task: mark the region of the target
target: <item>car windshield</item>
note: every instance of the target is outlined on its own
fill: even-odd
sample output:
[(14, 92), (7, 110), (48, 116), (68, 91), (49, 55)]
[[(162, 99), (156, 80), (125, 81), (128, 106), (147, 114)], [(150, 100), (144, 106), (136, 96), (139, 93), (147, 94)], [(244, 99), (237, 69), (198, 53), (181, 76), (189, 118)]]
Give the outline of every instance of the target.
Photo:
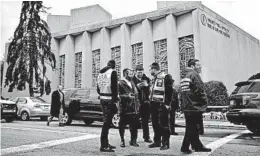
[(62, 90), (62, 92), (63, 92), (65, 96), (69, 93), (70, 90)]
[(253, 82), (247, 90), (246, 92), (260, 92), (260, 82)]
[(43, 99), (35, 97), (31, 97), (30, 99), (34, 102), (46, 103), (47, 102), (43, 100)]
[(77, 90), (72, 96), (72, 98), (88, 98), (90, 93), (91, 92), (87, 89), (79, 89), (81, 90)]
[(241, 84), (243, 85), (238, 85), (236, 89), (231, 93), (233, 94), (244, 93), (248, 88), (250, 85), (251, 84)]

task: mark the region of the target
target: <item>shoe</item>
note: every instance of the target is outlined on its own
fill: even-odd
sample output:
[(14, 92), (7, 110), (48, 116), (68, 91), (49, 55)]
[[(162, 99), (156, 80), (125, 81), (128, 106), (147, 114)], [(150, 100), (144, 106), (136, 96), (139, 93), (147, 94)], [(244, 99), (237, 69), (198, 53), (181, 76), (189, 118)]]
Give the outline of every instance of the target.
[(149, 137), (149, 139), (144, 139), (144, 142), (151, 143), (152, 143), (152, 141)]
[(47, 126), (49, 126), (49, 122), (47, 122)]
[(109, 144), (108, 143), (108, 147), (111, 149), (116, 149), (116, 147)]
[(193, 152), (189, 149), (181, 149), (181, 152), (185, 154), (189, 154)]
[(108, 147), (100, 147), (100, 151), (103, 152), (114, 152), (114, 150)]
[(169, 146), (168, 145), (164, 145), (160, 147), (160, 150), (165, 150), (169, 149)]
[(125, 143), (126, 142), (122, 141), (121, 140), (120, 147), (126, 147), (125, 144)]
[(195, 152), (211, 152), (211, 149), (210, 148), (202, 147), (204, 148), (196, 149), (195, 148)]
[(153, 148), (160, 147), (160, 144), (153, 143), (148, 146), (149, 148)]
[(180, 135), (178, 133), (174, 132), (172, 132), (171, 135), (177, 135), (175, 136)]
[(135, 147), (139, 147), (139, 144), (135, 143), (137, 142), (132, 142), (130, 141), (129, 143), (130, 145)]

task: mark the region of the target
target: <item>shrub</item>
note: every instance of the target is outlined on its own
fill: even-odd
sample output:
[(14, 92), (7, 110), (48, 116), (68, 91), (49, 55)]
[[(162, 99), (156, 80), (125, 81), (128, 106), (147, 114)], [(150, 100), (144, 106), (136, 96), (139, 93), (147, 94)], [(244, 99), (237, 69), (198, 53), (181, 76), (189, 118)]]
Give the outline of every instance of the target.
[(210, 81), (205, 83), (204, 82), (205, 91), (207, 95), (208, 99), (208, 105), (211, 106), (224, 106), (228, 105), (228, 95), (226, 87), (222, 82), (216, 81)]
[(258, 73), (256, 74), (251, 76), (249, 79), (250, 80), (256, 79), (260, 79), (260, 73)]

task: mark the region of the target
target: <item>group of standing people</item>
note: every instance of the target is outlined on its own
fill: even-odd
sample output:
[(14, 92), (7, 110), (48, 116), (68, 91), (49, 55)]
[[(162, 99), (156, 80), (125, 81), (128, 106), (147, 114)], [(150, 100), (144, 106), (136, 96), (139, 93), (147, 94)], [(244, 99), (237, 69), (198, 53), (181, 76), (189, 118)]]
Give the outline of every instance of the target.
[[(119, 132), (121, 140), (120, 146), (125, 148), (125, 138), (124, 140), (125, 127), (128, 123), (131, 136), (129, 144), (135, 147), (139, 146), (137, 142), (139, 119), (141, 119), (142, 128), (143, 130), (143, 138), (145, 142), (150, 143), (149, 148), (153, 148), (160, 147), (160, 150), (167, 150), (170, 146), (170, 135), (178, 135), (175, 131), (175, 113), (179, 105), (178, 93), (174, 88), (174, 81), (171, 75), (160, 71), (160, 67), (158, 63), (155, 62), (150, 65), (150, 73), (153, 77), (152, 80), (144, 74), (143, 66), (137, 65), (135, 69), (131, 69), (127, 68), (123, 70), (123, 78), (119, 81), (115, 66), (115, 60), (110, 60), (107, 64), (107, 66), (100, 70), (97, 80), (97, 91), (100, 96), (100, 100), (104, 116), (102, 130), (100, 140), (101, 143), (100, 152), (113, 152), (116, 147), (109, 144), (108, 136), (114, 114), (119, 113), (120, 117), (119, 126)], [(185, 153), (189, 153), (193, 152), (189, 148), (190, 144), (196, 152), (208, 152), (212, 150), (207, 148), (199, 141), (199, 126), (201, 122), (200, 117), (202, 113), (205, 109), (207, 104), (207, 100), (202, 81), (199, 75), (201, 68), (199, 60), (193, 59), (188, 61), (188, 67), (185, 76), (181, 81), (181, 108), (185, 115), (186, 121), (186, 129), (181, 151)], [(148, 123), (151, 115), (152, 123), (154, 133), (153, 142), (150, 138)]]

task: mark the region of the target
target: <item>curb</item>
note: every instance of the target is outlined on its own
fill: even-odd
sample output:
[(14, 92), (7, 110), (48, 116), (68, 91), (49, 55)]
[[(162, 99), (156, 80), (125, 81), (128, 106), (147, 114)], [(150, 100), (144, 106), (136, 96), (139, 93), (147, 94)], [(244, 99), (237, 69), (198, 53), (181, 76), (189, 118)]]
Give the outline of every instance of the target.
[[(208, 124), (204, 122), (204, 128), (209, 128), (224, 129), (232, 129), (241, 130), (245, 130), (247, 129), (246, 126), (242, 125), (231, 125), (233, 124), (228, 125), (214, 124)], [(185, 122), (176, 122), (176, 127), (185, 127)]]

